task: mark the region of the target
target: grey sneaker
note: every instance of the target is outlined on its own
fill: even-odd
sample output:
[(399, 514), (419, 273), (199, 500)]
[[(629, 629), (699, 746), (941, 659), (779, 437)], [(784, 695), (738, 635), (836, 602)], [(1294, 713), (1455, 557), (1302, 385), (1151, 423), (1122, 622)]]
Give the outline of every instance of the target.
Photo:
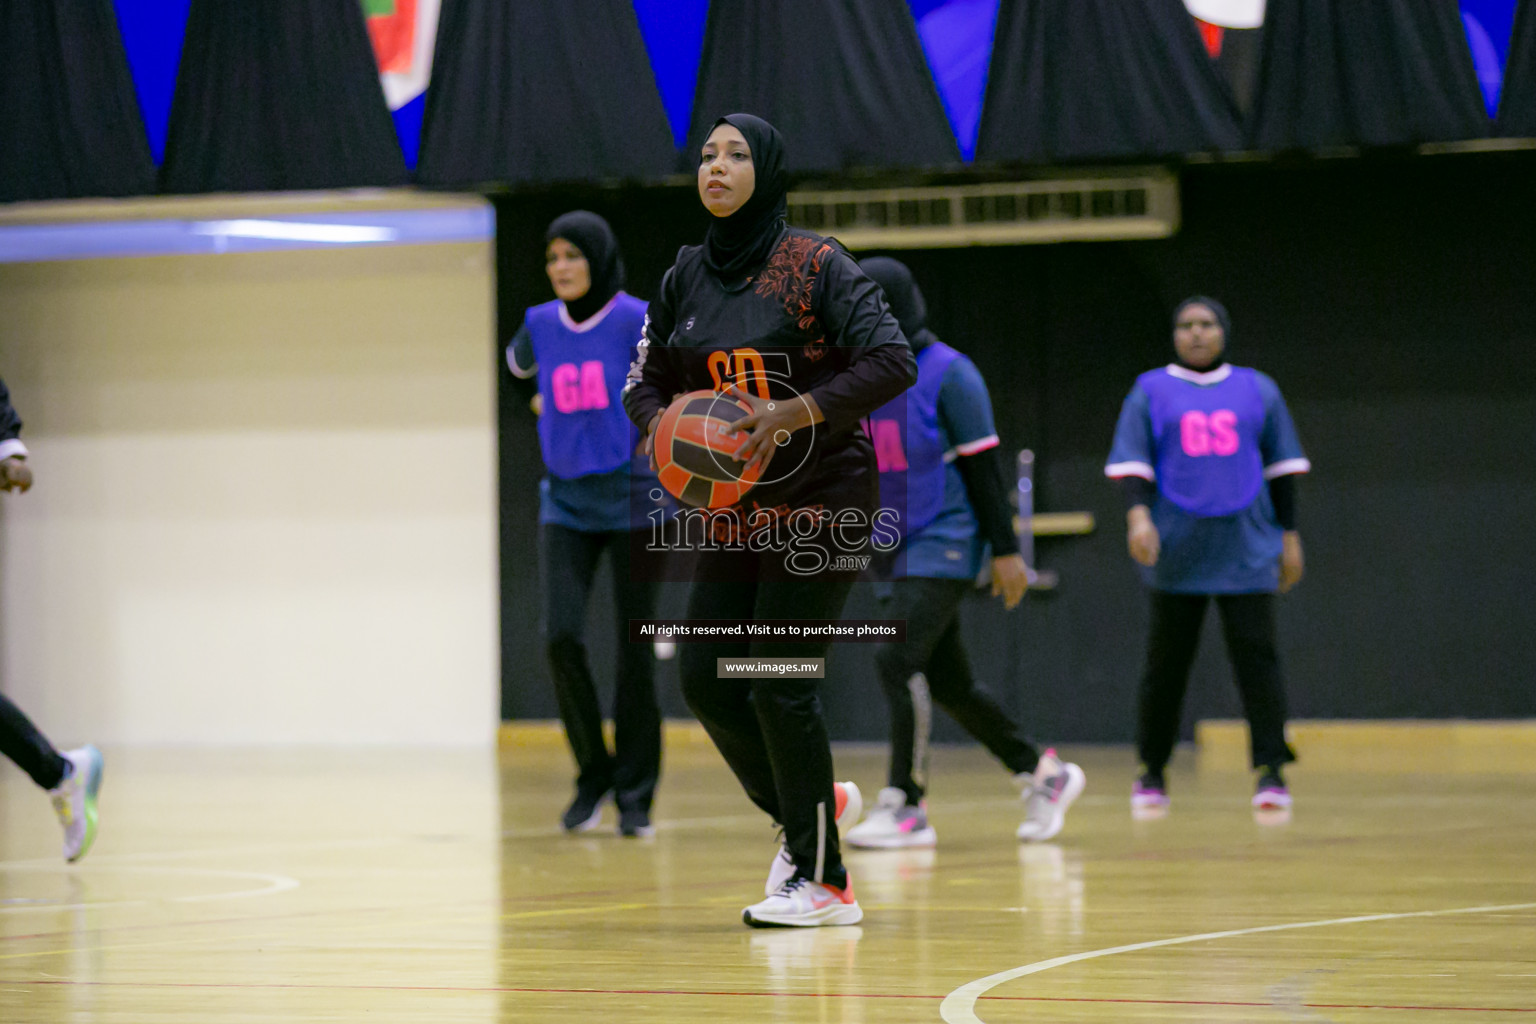
[(562, 817), (562, 827), (566, 833), (578, 833), (590, 831), (598, 827), (601, 820), (601, 806), (604, 800), (608, 798), (612, 791), (608, 790), (595, 794), (583, 791), (578, 787), (577, 794)]
[(924, 802), (914, 805), (907, 802), (907, 794), (899, 788), (885, 787), (878, 793), (876, 805), (864, 819), (846, 834), (846, 842), (851, 847), (867, 849), (889, 849), (915, 847), (930, 847), (936, 845), (936, 831), (929, 825)]
[(647, 838), (656, 835), (656, 830), (650, 820), (648, 811), (636, 808), (632, 808), (620, 811), (618, 830), (621, 836)]
[(1048, 749), (1041, 758), (1034, 774), (1015, 777), (1023, 787), (1021, 797), (1025, 803), (1025, 818), (1015, 833), (1022, 841), (1043, 841), (1055, 837), (1063, 828), (1065, 813), (1085, 788), (1085, 776), (1081, 768), (1075, 764), (1061, 761), (1053, 749)]
[(53, 806), (64, 829), (63, 855), (68, 862), (76, 862), (90, 850), (96, 836), (98, 819), (97, 800), (102, 778), (103, 757), (94, 746), (88, 746), (64, 752), (62, 756), (70, 763), (70, 771), (58, 787), (49, 792)]

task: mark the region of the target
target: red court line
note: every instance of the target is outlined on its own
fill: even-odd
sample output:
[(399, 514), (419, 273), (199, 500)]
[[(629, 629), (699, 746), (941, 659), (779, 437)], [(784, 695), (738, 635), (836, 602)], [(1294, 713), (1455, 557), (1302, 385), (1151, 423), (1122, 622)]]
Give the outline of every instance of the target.
[[(60, 979), (0, 980), (0, 985), (70, 986), (137, 988), (321, 991), (436, 992), (441, 993), (684, 996), (853, 999), (943, 1000), (943, 995), (889, 993), (823, 993), (725, 990), (625, 989), (487, 986), (331, 985), (275, 983), (107, 982)], [(1174, 1006), (1207, 1006), (1273, 1008), (1272, 1002), (1085, 997), (998, 996), (982, 995), (979, 1000), (1026, 1002)], [(1443, 1005), (1347, 1004), (1304, 1003), (1302, 1007), (1312, 1009), (1413, 1010), (1435, 1011), (1536, 1013), (1536, 1007), (1482, 1007)]]

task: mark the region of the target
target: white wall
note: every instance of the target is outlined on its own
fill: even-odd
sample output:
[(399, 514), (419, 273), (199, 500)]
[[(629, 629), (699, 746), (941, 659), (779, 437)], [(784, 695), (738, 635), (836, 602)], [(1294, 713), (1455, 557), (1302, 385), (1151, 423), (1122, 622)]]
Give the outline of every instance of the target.
[(28, 495), (0, 498), (0, 686), (61, 743), (491, 743), (498, 718), (493, 267), (488, 243), (0, 265), (0, 371), (23, 418), (37, 484)]

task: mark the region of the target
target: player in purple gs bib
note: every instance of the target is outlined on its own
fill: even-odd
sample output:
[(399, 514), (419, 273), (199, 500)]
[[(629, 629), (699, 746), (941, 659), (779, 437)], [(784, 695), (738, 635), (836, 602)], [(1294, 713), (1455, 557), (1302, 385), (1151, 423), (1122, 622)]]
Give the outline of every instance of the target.
[(1199, 295), (1180, 304), (1173, 319), (1177, 362), (1139, 377), (1122, 409), (1105, 475), (1122, 482), (1128, 505), (1128, 546), (1151, 590), (1151, 628), (1139, 698), (1138, 747), (1144, 771), (1132, 790), (1133, 811), (1157, 813), (1169, 805), (1164, 772), (1175, 744), (1186, 686), (1207, 604), (1214, 596), (1250, 730), (1252, 766), (1260, 773), (1253, 806), (1263, 811), (1289, 808), (1291, 800), (1280, 769), (1295, 758), (1285, 739), (1286, 703), (1276, 644), (1274, 594), (1291, 589), (1303, 575), (1303, 553), (1296, 525), (1295, 475), (1310, 471), (1279, 388), (1267, 375), (1223, 360), (1231, 322), (1222, 304)]
[[(600, 824), (602, 801), (611, 793), (619, 812), (619, 832), (628, 837), (652, 833), (649, 814), (661, 764), (661, 719), (655, 692), (652, 647), (628, 642), (628, 619), (653, 617), (658, 574), (646, 565), (646, 513), (662, 490), (645, 457), (637, 454), (639, 438), (621, 403), (624, 381), (642, 331), (646, 303), (623, 292), (624, 269), (616, 238), (603, 217), (577, 210), (556, 219), (546, 233), (546, 270), (558, 298), (530, 308), (506, 352), (515, 387), (532, 396), (547, 474), (540, 484), (540, 543), (546, 651), (566, 734), (578, 767), (576, 794), (561, 822), (568, 832), (586, 831)], [(588, 600), (599, 560), (608, 551), (615, 583), (616, 678), (614, 704), (615, 750), (609, 751), (602, 730), (602, 711), (588, 664), (584, 640)]]

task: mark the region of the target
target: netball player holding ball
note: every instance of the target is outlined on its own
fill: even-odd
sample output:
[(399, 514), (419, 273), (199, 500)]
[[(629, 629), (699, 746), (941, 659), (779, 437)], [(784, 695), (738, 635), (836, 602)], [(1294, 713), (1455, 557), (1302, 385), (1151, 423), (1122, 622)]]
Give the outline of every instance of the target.
[(1271, 378), (1253, 369), (1226, 364), (1223, 354), (1232, 329), (1226, 309), (1216, 300), (1198, 295), (1181, 303), (1173, 315), (1177, 362), (1141, 375), (1124, 403), (1105, 474), (1122, 481), (1128, 506), (1128, 546), (1151, 588), (1151, 624), (1139, 701), (1138, 748), (1144, 771), (1133, 787), (1132, 804), (1135, 813), (1161, 812), (1170, 803), (1164, 773), (1176, 740), (1185, 690), (1207, 604), (1215, 597), (1250, 732), (1252, 764), (1259, 774), (1253, 807), (1264, 812), (1288, 809), (1292, 801), (1280, 769), (1296, 757), (1285, 740), (1286, 700), (1277, 654), (1274, 594), (1292, 588), (1303, 575), (1302, 545), (1296, 527), (1295, 475), (1310, 471), (1280, 390)]
[[(837, 619), (858, 572), (836, 558), (842, 551), (867, 553), (878, 492), (874, 452), (859, 420), (909, 387), (916, 379), (914, 356), (878, 289), (836, 243), (784, 224), (787, 181), (783, 140), (770, 123), (737, 113), (715, 122), (701, 150), (698, 183), (701, 200), (713, 218), (703, 245), (683, 247), (649, 308), (643, 339), (624, 396), (629, 415), (651, 441), (674, 396), (699, 391), (719, 392), (716, 402), (735, 423), (700, 440), (711, 445), (710, 461), (735, 475), (718, 500), (714, 482), (692, 495), (677, 479), (671, 433), (661, 454), (663, 480), (696, 505), (720, 505), (713, 510), (712, 536), (742, 544), (701, 548), (686, 612), (691, 619)], [(784, 844), (771, 866), (764, 900), (744, 909), (744, 921), (753, 926), (853, 925), (863, 918), (840, 855), (838, 820), (857, 821), (860, 799), (850, 783), (834, 786), (832, 760), (815, 679), (718, 677), (717, 657), (824, 657), (828, 643), (814, 638), (802, 643), (723, 642), (682, 644), (679, 667), (684, 696), (753, 802), (784, 828)], [(731, 451), (718, 451), (718, 438), (729, 436)], [(813, 542), (828, 554), (818, 560)]]

